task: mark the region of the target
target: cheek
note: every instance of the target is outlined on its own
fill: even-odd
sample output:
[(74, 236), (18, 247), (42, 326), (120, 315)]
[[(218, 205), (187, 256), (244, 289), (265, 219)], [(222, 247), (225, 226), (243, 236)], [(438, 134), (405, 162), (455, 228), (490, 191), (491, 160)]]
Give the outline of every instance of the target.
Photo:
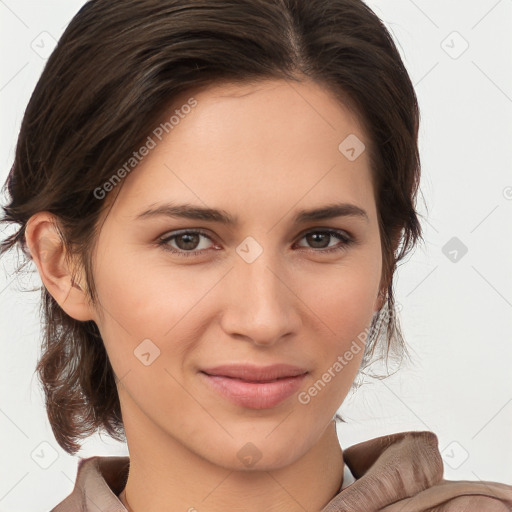
[[(131, 401), (136, 403), (138, 409), (144, 410), (148, 407), (152, 407), (161, 414), (172, 414), (172, 410), (165, 409), (172, 403), (173, 407), (186, 408), (191, 406), (173, 376), (182, 381), (181, 373), (173, 368), (173, 361), (179, 366), (181, 360), (180, 351), (187, 342), (180, 319), (186, 316), (191, 306), (182, 293), (182, 284), (171, 287), (162, 279), (156, 280), (143, 268), (133, 268), (129, 265), (118, 265), (109, 272), (102, 271), (98, 272), (98, 294), (103, 308), (103, 317), (99, 327), (113, 372), (120, 381), (118, 392), (124, 400), (125, 405)], [(133, 415), (133, 408), (129, 405), (129, 409)], [(167, 397), (173, 397), (171, 402)]]
[(380, 273), (373, 270), (370, 266), (362, 264), (352, 265), (347, 265), (342, 268), (333, 269), (322, 277), (321, 275), (310, 281), (308, 286), (304, 285), (304, 290), (308, 290), (306, 296), (311, 297), (309, 305), (323, 323), (327, 333), (341, 342), (346, 342), (348, 338), (356, 336), (370, 323), (373, 313), (373, 309), (378, 292)]
[(123, 252), (123, 258), (116, 258), (114, 243), (109, 253), (111, 257), (102, 261), (95, 270), (94, 275), (102, 316), (99, 322), (99, 328), (115, 373), (120, 376), (141, 366), (136, 354), (145, 346), (159, 355), (155, 362), (155, 367), (164, 364), (168, 367), (172, 361), (179, 360), (180, 353), (191, 349), (200, 338), (201, 333), (196, 331), (204, 320), (208, 301), (204, 299), (208, 292), (218, 280), (218, 276), (205, 273), (172, 271), (167, 264), (146, 262), (136, 253)]
[(380, 265), (376, 264), (373, 257), (366, 261), (364, 255), (350, 260), (346, 259), (344, 265), (309, 280), (308, 285), (304, 282), (303, 295), (310, 298), (306, 303), (315, 313), (315, 325), (311, 327), (316, 333), (315, 351), (312, 355), (317, 362), (315, 374), (307, 387), (300, 403), (306, 404), (304, 412), (314, 414), (325, 414), (324, 407), (332, 415), (341, 404), (350, 388), (357, 373), (363, 356), (373, 314), (373, 309), (378, 290), (380, 275)]
[(304, 420), (315, 422), (317, 418), (332, 418), (345, 398), (358, 372), (363, 355), (373, 313), (373, 308), (379, 276), (375, 276), (366, 269), (347, 266), (344, 270), (330, 275), (328, 279), (317, 279), (308, 289), (311, 293), (311, 302), (307, 305), (317, 313), (315, 323), (312, 328), (315, 332), (316, 342), (311, 356), (315, 359), (315, 371), (297, 398)]

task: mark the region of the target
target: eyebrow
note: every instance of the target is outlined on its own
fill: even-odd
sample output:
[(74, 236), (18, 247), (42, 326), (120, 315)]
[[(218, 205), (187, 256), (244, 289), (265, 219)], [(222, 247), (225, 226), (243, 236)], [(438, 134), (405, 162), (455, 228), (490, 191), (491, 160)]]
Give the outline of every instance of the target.
[[(226, 210), (203, 207), (189, 204), (176, 204), (168, 203), (157, 207), (148, 209), (142, 212), (135, 217), (136, 220), (163, 216), (215, 222), (230, 226), (236, 226), (239, 222), (238, 217), (230, 215)], [(367, 212), (363, 209), (356, 205), (348, 203), (335, 203), (316, 208), (306, 209), (298, 211), (293, 219), (293, 223), (297, 224), (340, 217), (348, 217), (359, 218), (368, 222), (369, 218)]]

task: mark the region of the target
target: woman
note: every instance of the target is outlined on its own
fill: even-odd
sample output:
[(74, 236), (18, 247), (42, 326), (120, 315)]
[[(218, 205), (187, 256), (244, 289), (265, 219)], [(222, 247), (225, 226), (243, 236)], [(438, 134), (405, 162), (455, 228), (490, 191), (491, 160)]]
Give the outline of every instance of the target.
[(442, 462), (433, 432), (406, 432), (377, 438), (340, 450), (334, 417), (359, 371), (368, 364), (376, 348), (401, 354), (405, 348), (394, 313), (393, 276), (396, 265), (422, 236), (415, 205), (420, 173), (417, 139), (419, 116), (414, 90), (391, 37), (376, 15), (359, 0), (249, 0), (211, 1), (92, 0), (73, 19), (50, 58), (26, 110), (7, 187), (10, 198), (3, 221), (18, 223), (18, 231), (2, 243), (4, 252), (18, 243), (36, 266), (44, 285), (44, 351), (37, 368), (45, 391), (48, 416), (58, 443), (71, 455), (79, 450), (78, 440), (100, 429), (127, 443), (130, 457), (94, 457), (79, 460), (75, 489), (53, 511), (288, 511), (384, 511), (512, 510), (512, 487), (495, 482), (450, 482), (442, 479)]

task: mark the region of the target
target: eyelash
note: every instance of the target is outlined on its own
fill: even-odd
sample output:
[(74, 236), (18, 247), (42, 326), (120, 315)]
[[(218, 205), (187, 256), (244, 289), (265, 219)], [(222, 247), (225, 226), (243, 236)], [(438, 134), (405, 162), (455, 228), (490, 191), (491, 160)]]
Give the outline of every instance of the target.
[[(303, 234), (299, 240), (300, 240), (309, 234), (316, 233), (328, 234), (339, 239), (342, 243), (341, 245), (332, 247), (325, 249), (319, 249), (309, 248), (314, 252), (323, 254), (337, 252), (345, 250), (351, 245), (355, 243), (355, 239), (349, 236), (342, 231), (327, 229), (317, 229), (315, 230), (311, 230)], [(166, 237), (158, 239), (158, 246), (165, 250), (177, 255), (185, 257), (197, 256), (210, 249), (188, 251), (171, 248), (168, 244), (168, 242), (180, 236), (187, 234), (198, 234), (207, 238), (213, 242), (212, 238), (204, 232), (200, 230), (185, 230)]]

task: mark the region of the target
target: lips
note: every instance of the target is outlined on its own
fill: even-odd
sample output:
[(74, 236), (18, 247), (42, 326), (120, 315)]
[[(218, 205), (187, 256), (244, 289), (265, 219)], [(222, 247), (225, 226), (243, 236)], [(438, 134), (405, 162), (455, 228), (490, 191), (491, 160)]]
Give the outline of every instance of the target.
[(258, 366), (243, 364), (231, 364), (229, 365), (222, 365), (204, 369), (201, 371), (211, 376), (219, 376), (233, 378), (253, 382), (268, 382), (283, 378), (294, 377), (307, 373), (307, 369), (287, 364), (276, 364), (268, 366)]
[(210, 368), (200, 371), (203, 381), (209, 389), (240, 406), (251, 409), (271, 409), (298, 392), (308, 372), (306, 369), (285, 364), (277, 364), (272, 366), (262, 367), (247, 365), (226, 365)]

